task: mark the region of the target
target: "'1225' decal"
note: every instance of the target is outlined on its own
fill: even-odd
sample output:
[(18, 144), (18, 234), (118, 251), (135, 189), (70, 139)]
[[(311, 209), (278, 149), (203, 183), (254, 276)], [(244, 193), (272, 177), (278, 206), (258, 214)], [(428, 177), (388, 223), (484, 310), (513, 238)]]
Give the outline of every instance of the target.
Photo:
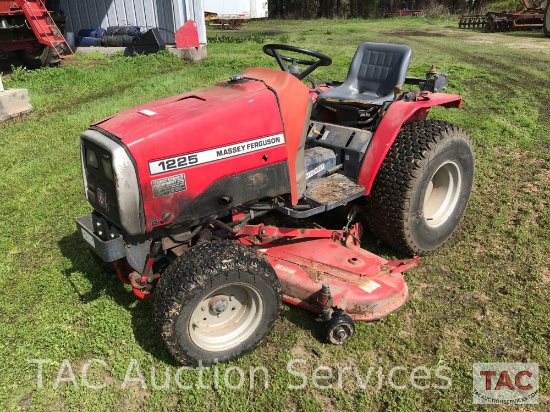
[(183, 168), (194, 165), (198, 163), (198, 156), (195, 154), (187, 156), (182, 156), (157, 162), (157, 165), (164, 171)]

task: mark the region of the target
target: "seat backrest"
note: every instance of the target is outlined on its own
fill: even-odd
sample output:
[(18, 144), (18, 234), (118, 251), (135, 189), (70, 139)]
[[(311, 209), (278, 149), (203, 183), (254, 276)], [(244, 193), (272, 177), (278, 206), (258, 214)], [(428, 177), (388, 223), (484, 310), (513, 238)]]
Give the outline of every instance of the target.
[(405, 80), (406, 75), (412, 51), (410, 47), (403, 45), (364, 42), (360, 44), (353, 58), (345, 81), (343, 85), (348, 87), (356, 93), (373, 95), (379, 97), (383, 97), (393, 95), (395, 86), (402, 86)]

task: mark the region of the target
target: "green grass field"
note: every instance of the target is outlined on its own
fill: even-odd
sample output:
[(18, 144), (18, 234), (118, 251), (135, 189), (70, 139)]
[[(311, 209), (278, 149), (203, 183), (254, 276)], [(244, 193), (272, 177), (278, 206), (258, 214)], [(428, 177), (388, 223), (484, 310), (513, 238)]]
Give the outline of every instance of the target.
[[(208, 59), (192, 65), (165, 54), (148, 57), (97, 59), (79, 57), (63, 67), (27, 72), (18, 68), (4, 80), (7, 87), (28, 87), (34, 108), (33, 115), (0, 125), (0, 404), (3, 410), (246, 410), (353, 411), (471, 410), (483, 407), (472, 405), (472, 363), (477, 362), (533, 362), (541, 365), (540, 405), (525, 406), (525, 410), (548, 410), (550, 399), (550, 337), (548, 304), (550, 297), (550, 41), (539, 32), (488, 34), (457, 29), (457, 20), (418, 18), (414, 19), (330, 21), (274, 21), (249, 23), (239, 32), (209, 31)], [(357, 45), (364, 40), (408, 44), (414, 51), (408, 75), (421, 75), (433, 64), (449, 74), (448, 92), (461, 94), (465, 100), (462, 110), (434, 109), (429, 117), (451, 121), (466, 129), (473, 136), (477, 157), (475, 188), (464, 218), (453, 238), (435, 253), (423, 259), (421, 267), (406, 274), (411, 296), (403, 309), (378, 322), (357, 324), (356, 337), (343, 347), (324, 345), (315, 316), (287, 305), (266, 344), (236, 362), (206, 371), (180, 370), (181, 389), (174, 383), (177, 368), (154, 331), (151, 301), (140, 301), (112, 275), (104, 273), (77, 235), (74, 218), (91, 212), (83, 193), (79, 155), (79, 135), (92, 122), (140, 103), (213, 84), (250, 66), (277, 67), (274, 60), (261, 53), (261, 43), (282, 42), (317, 50), (333, 57), (333, 65), (314, 72), (316, 79), (343, 79)], [(415, 389), (408, 381), (408, 373), (421, 365), (432, 372), (443, 365), (452, 384), (448, 389)], [(139, 363), (147, 388), (137, 382), (121, 385), (133, 358)], [(363, 246), (388, 258), (405, 258), (386, 248), (367, 233)], [(363, 379), (371, 367), (375, 369), (364, 389), (350, 371), (338, 383), (338, 367), (355, 366)], [(395, 382), (406, 389), (393, 389), (385, 378), (380, 389), (376, 374), (379, 369), (385, 376), (396, 365), (406, 368), (395, 374)], [(56, 382), (64, 358), (70, 362), (78, 388), (71, 382)], [(248, 388), (250, 367), (266, 367), (269, 379), (267, 389), (259, 372), (253, 389)], [(87, 379), (93, 385), (107, 384), (101, 391), (88, 388), (80, 373), (86, 363), (94, 358), (105, 362), (92, 364)], [(286, 371), (288, 361), (303, 359), (292, 368), (307, 375), (307, 386), (296, 391), (288, 385), (300, 385), (303, 379)], [(315, 368), (327, 366), (334, 376), (316, 381), (329, 389), (318, 388), (311, 382)], [(43, 368), (43, 389), (37, 388), (37, 366), (28, 359), (51, 359)], [(222, 379), (228, 371), (230, 386), (238, 383), (237, 365), (245, 371), (245, 386), (234, 391)], [(156, 385), (162, 385), (167, 367), (171, 378), (168, 389), (154, 389), (150, 371), (156, 370)], [(61, 378), (71, 377), (66, 364)]]

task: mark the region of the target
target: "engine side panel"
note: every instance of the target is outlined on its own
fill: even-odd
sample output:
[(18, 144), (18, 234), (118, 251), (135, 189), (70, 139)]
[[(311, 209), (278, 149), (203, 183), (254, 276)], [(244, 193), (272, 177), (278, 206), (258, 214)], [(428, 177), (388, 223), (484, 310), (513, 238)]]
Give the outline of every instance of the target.
[(266, 166), (235, 175), (228, 176), (216, 181), (188, 205), (175, 221), (175, 223), (189, 221), (213, 214), (222, 212), (227, 209), (225, 202), (230, 200), (232, 204), (240, 204), (253, 199), (260, 199), (267, 196), (272, 197), (290, 192), (290, 183), (287, 162), (282, 162)]

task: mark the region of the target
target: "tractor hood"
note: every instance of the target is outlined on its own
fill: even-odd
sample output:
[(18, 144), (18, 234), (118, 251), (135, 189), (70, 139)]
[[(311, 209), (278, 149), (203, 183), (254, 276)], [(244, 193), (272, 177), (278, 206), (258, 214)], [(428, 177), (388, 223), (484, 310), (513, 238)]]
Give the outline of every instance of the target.
[[(214, 86), (152, 102), (126, 110), (92, 125), (102, 129), (119, 139), (133, 152), (133, 146), (138, 145), (147, 147), (157, 145), (161, 141), (165, 149), (163, 155), (180, 153), (167, 153), (166, 148), (173, 147), (182, 148), (182, 140), (185, 140), (186, 149), (192, 151), (214, 146), (212, 143), (226, 144), (230, 141), (242, 141), (258, 136), (257, 132), (250, 133), (251, 129), (248, 124), (253, 118), (257, 118), (259, 112), (270, 113), (271, 122), (264, 118), (258, 125), (260, 130), (265, 130), (265, 134), (282, 132), (280, 117), (275, 96), (261, 81), (247, 80), (241, 83), (231, 82), (221, 82)], [(247, 122), (247, 128), (238, 126), (243, 122)], [(271, 128), (263, 122), (272, 123)], [(231, 136), (227, 135), (230, 130)]]
[[(88, 149), (103, 159), (116, 159), (110, 144), (122, 143), (125, 152), (130, 158), (139, 190), (130, 190), (129, 196), (140, 196), (143, 207), (145, 233), (164, 225), (189, 221), (209, 215), (224, 212), (232, 204), (237, 205), (264, 197), (291, 193), (293, 201), (297, 202), (297, 170), (303, 174), (303, 157), (297, 156), (308, 123), (311, 104), (308, 87), (288, 73), (272, 69), (248, 69), (243, 76), (206, 88), (145, 104), (122, 112), (94, 124), (91, 130), (83, 135), (84, 142), (83, 157)], [(87, 174), (99, 174), (97, 186), (102, 192), (97, 197), (104, 201), (107, 188), (113, 192), (110, 196), (125, 197), (121, 192), (129, 190), (118, 178), (122, 171), (116, 172), (114, 181), (109, 174), (91, 163)], [(103, 214), (108, 213), (95, 203), (91, 203)]]
[[(115, 173), (114, 183), (120, 185), (116, 190), (111, 181), (104, 178), (95, 185), (105, 192), (111, 190), (110, 199), (142, 196), (145, 229), (148, 233), (161, 225), (167, 225), (177, 221), (191, 221), (208, 209), (212, 214), (226, 208), (218, 198), (226, 197), (237, 204), (259, 198), (272, 191), (276, 194), (288, 193), (289, 183), (285, 137), (277, 94), (262, 81), (250, 79), (222, 82), (214, 86), (145, 104), (122, 112), (94, 124), (86, 136), (84, 154), (87, 147), (106, 158), (115, 158), (113, 149), (109, 151), (109, 143), (121, 142), (131, 158), (140, 191), (130, 189), (120, 181), (119, 171)], [(88, 142), (95, 132), (93, 140), (110, 152), (105, 154)], [(106, 208), (91, 202), (101, 214), (107, 215)], [(87, 174), (103, 173), (96, 167)], [(97, 135), (104, 135), (105, 141), (101, 142)], [(109, 220), (116, 222), (114, 211)]]

